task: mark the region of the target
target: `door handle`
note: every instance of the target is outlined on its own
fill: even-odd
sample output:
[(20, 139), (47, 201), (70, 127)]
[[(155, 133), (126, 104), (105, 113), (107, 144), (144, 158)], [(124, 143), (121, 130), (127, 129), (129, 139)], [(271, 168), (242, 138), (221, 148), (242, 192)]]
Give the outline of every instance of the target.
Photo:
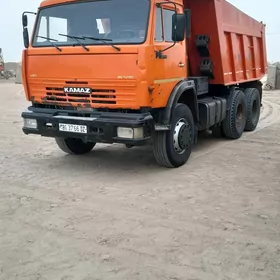
[(181, 62), (177, 65), (180, 67), (184, 67), (185, 65), (185, 64)]

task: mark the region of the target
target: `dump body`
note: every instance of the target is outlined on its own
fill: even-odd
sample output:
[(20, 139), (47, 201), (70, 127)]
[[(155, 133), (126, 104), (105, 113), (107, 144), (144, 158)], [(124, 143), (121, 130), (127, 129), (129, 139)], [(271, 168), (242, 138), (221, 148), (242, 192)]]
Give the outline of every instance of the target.
[[(201, 76), (200, 64), (204, 61), (209, 60), (213, 65), (213, 77), (209, 81), (210, 84), (221, 84), (228, 85), (241, 83), (255, 80), (259, 80), (265, 75), (267, 68), (265, 38), (265, 25), (259, 22), (241, 11), (231, 4), (224, 0), (184, 0), (186, 8), (191, 9), (192, 17), (191, 27), (192, 32), (191, 37), (188, 41), (188, 57), (190, 61), (191, 76)], [(198, 43), (197, 36), (206, 35), (209, 39), (209, 53), (202, 57), (197, 50), (197, 43), (203, 44), (203, 37)]]

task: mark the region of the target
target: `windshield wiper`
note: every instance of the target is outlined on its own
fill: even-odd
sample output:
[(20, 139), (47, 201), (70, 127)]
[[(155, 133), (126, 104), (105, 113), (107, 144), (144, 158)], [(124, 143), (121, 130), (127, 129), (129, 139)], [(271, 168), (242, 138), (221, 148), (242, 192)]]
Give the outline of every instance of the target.
[(58, 40), (47, 37), (41, 36), (37, 35), (39, 36), (35, 36), (38, 38), (45, 39), (58, 50), (61, 52), (62, 51), (61, 48), (60, 48), (53, 42), (52, 41), (58, 42)]
[(58, 35), (73, 39), (74, 39), (78, 42), (80, 46), (82, 46), (85, 50), (90, 51), (89, 48), (86, 47), (84, 43), (83, 45), (83, 43), (79, 41), (80, 40), (78, 39), (83, 40), (85, 39), (80, 37), (70, 35), (62, 34), (58, 34)]
[(83, 36), (84, 39), (88, 39), (96, 41), (101, 41), (106, 44), (111, 46), (115, 49), (119, 51), (121, 50), (120, 48), (109, 42), (113, 41), (110, 39), (104, 39), (93, 37), (91, 37)]

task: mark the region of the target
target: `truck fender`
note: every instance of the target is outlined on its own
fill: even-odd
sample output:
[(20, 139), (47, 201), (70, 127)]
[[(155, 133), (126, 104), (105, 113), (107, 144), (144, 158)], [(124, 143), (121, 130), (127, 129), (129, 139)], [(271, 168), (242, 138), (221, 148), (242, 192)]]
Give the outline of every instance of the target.
[(190, 80), (184, 80), (176, 84), (176, 85), (172, 91), (172, 92), (169, 98), (166, 106), (164, 109), (162, 116), (162, 122), (165, 126), (166, 125), (170, 124), (170, 122), (174, 108), (182, 96), (184, 92), (188, 91), (187, 96), (191, 98), (184, 99), (189, 101), (187, 102), (182, 102), (189, 106), (192, 112), (195, 124), (197, 124), (199, 119), (198, 105), (197, 98), (196, 90), (195, 86), (194, 81)]

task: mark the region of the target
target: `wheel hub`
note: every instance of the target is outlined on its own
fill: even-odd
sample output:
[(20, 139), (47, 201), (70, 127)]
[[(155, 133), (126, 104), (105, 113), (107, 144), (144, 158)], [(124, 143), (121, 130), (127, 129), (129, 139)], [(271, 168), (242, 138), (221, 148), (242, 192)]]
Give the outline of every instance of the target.
[(177, 153), (180, 154), (184, 153), (184, 152), (189, 146), (191, 142), (191, 130), (190, 126), (185, 119), (180, 119), (176, 124), (174, 130), (174, 136), (173, 138), (174, 148)]

